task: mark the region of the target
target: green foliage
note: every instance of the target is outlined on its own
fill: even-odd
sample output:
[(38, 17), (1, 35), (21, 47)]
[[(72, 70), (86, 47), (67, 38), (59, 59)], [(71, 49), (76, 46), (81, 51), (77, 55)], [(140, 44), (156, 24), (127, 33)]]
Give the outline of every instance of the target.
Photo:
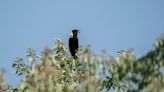
[(118, 51), (119, 55), (116, 57), (109, 57), (104, 51), (100, 54), (96, 55), (93, 54), (90, 45), (85, 48), (81, 46), (77, 54), (78, 59), (74, 59), (68, 55), (68, 50), (65, 46), (64, 42), (59, 39), (56, 39), (56, 45), (51, 48), (46, 48), (38, 55), (33, 48), (29, 48), (27, 52), (28, 53), (27, 57), (29, 58), (29, 64), (24, 63), (23, 58), (16, 58), (16, 59), (12, 66), (15, 72), (19, 76), (23, 76), (23, 77), (19, 84), (15, 88), (7, 84), (3, 73), (0, 73), (0, 92), (95, 92), (110, 91), (112, 88), (118, 91), (131, 92), (148, 91), (157, 92), (164, 91), (163, 87), (164, 79), (163, 73), (164, 61), (164, 40), (159, 39), (155, 42), (154, 46), (155, 48), (143, 56), (138, 58), (135, 54), (134, 56), (132, 49)]
[(124, 51), (117, 57), (111, 60), (109, 60), (109, 71), (112, 75), (112, 78), (115, 80), (120, 82), (120, 84), (124, 84), (128, 87), (126, 87), (126, 91), (131, 92), (145, 91), (150, 92), (163, 92), (164, 90), (163, 88), (164, 84), (164, 76), (162, 68), (163, 70), (164, 68), (164, 40), (158, 39), (155, 44), (155, 46), (154, 50), (149, 51), (146, 55), (139, 58), (134, 55), (131, 50), (125, 51)]

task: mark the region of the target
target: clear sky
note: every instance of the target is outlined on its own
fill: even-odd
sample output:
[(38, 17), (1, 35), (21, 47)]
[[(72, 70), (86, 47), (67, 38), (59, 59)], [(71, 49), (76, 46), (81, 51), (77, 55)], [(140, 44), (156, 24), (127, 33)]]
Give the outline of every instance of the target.
[(15, 57), (26, 57), (27, 48), (31, 47), (35, 49), (39, 52), (45, 47), (50, 47), (54, 45), (54, 40), (52, 39), (56, 37), (60, 38), (66, 42), (66, 44), (68, 43), (69, 33), (71, 30), (75, 28), (80, 30), (79, 38), (84, 47), (87, 43), (91, 43), (93, 46), (93, 51), (96, 53), (100, 52), (103, 49), (107, 50), (108, 53), (115, 54), (118, 50), (130, 48), (134, 48), (134, 52), (138, 55), (142, 55), (151, 49), (153, 45), (154, 41), (160, 34), (164, 32), (164, 0), (0, 0), (0, 63), (0, 68), (5, 68), (7, 71), (7, 80), (10, 84), (15, 85), (19, 82), (19, 78), (13, 73), (11, 67)]

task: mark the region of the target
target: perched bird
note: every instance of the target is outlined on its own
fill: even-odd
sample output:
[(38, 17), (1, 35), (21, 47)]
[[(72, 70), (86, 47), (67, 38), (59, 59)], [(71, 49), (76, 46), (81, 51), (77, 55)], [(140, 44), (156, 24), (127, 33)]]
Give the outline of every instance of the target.
[(78, 37), (77, 36), (79, 32), (79, 30), (75, 29), (71, 31), (73, 32), (70, 33), (69, 43), (69, 47), (71, 54), (74, 58), (77, 58), (76, 55), (77, 52), (79, 47), (78, 41)]

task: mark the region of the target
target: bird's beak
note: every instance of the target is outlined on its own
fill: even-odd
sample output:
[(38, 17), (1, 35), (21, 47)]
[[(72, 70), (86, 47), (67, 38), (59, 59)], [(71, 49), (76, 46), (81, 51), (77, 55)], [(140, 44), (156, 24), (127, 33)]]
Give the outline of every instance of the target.
[(74, 33), (70, 32), (70, 38), (73, 38), (73, 34)]

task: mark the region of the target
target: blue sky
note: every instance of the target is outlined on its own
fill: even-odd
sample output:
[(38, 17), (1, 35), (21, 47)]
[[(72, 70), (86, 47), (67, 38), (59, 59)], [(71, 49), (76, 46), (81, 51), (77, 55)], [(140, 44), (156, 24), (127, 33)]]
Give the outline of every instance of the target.
[(50, 47), (54, 45), (54, 41), (53, 38), (59, 37), (67, 43), (68, 43), (69, 33), (74, 28), (78, 29), (81, 31), (79, 35), (80, 42), (84, 46), (90, 42), (93, 46), (93, 52), (98, 53), (103, 49), (107, 50), (107, 52), (111, 54), (115, 54), (118, 50), (130, 48), (134, 48), (134, 52), (138, 55), (142, 55), (151, 49), (153, 45), (154, 41), (160, 34), (164, 32), (164, 0), (101, 0), (41, 0), (0, 0), (0, 52), (0, 68), (5, 68), (7, 71), (7, 80), (11, 85), (15, 85), (19, 82), (19, 78), (13, 73), (11, 67), (15, 57), (25, 57), (26, 55), (27, 48), (31, 47), (35, 49), (39, 52), (45, 47)]

